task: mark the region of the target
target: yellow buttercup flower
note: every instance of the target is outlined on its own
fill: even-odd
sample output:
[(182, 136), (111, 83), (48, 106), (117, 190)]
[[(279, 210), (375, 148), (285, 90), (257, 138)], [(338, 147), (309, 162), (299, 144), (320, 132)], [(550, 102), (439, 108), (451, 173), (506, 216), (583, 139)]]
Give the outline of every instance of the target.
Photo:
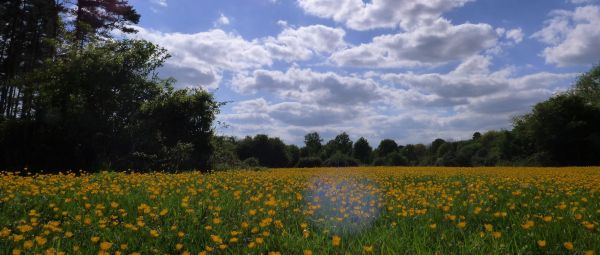
[(539, 240), (538, 239), (537, 244), (540, 248), (544, 248), (546, 245), (546, 241), (544, 240)]
[(489, 224), (484, 224), (484, 227), (487, 232), (492, 232), (493, 230), (493, 225)]
[(340, 237), (336, 235), (334, 237), (333, 235), (332, 241), (332, 245), (335, 247), (340, 245), (341, 241), (341, 237)]
[(503, 233), (499, 232), (495, 231), (497, 232), (492, 232), (492, 236), (496, 239), (497, 239), (501, 238), (502, 234)]
[(104, 251), (108, 250), (114, 245), (110, 242), (101, 242), (100, 245), (100, 249)]
[(563, 247), (568, 250), (572, 250), (574, 247), (572, 242), (565, 242), (564, 244), (563, 242)]
[(35, 238), (35, 242), (39, 245), (41, 246), (45, 244), (47, 241), (47, 239), (41, 236), (36, 236)]

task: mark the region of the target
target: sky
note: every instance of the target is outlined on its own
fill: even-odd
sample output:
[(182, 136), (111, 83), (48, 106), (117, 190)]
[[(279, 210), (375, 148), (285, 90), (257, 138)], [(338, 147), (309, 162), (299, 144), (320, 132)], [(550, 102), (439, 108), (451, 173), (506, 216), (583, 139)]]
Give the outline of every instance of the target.
[(316, 131), (326, 140), (346, 131), (354, 141), (363, 136), (374, 144), (385, 138), (394, 139), (400, 144), (429, 143), (437, 138), (452, 140), (469, 139), (475, 131), (511, 129), (513, 118), (530, 111), (532, 106), (571, 87), (578, 76), (600, 61), (600, 3), (596, 0), (298, 0), (130, 0), (142, 17), (134, 37), (151, 41), (167, 49), (172, 56), (159, 71), (161, 77), (172, 77), (177, 80), (176, 88), (200, 87), (214, 93), (216, 100), (227, 103), (218, 116), (217, 134), (241, 137), (258, 134), (280, 137), (287, 143), (302, 144), (304, 135)]

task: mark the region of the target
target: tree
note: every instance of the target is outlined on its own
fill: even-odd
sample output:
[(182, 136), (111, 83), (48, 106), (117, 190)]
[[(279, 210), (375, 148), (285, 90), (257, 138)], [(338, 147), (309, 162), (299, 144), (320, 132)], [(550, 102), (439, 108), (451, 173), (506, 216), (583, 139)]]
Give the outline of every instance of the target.
[(372, 152), (372, 147), (371, 147), (366, 139), (362, 137), (360, 137), (354, 144), (352, 156), (359, 161), (364, 164), (368, 164), (371, 162)]
[(396, 151), (397, 152), (393, 152), (387, 155), (385, 158), (386, 165), (391, 166), (405, 166), (410, 164), (408, 159), (401, 153)]
[(352, 153), (352, 142), (349, 137), (347, 133), (343, 132), (335, 137), (335, 138), (327, 142), (323, 147), (321, 151), (321, 157), (324, 161), (329, 158), (333, 155), (339, 152), (345, 155), (350, 156)]
[(472, 160), (474, 156), (479, 149), (480, 149), (480, 145), (476, 143), (473, 143), (469, 141), (467, 141), (462, 144), (458, 148), (456, 152), (456, 164), (460, 166), (470, 166), (474, 165)]
[(591, 70), (580, 76), (571, 92), (573, 94), (582, 97), (586, 103), (591, 105), (597, 108), (600, 108), (600, 63), (599, 65), (594, 66)]
[(322, 140), (317, 132), (313, 132), (305, 135), (304, 144), (305, 142), (305, 155), (302, 156), (310, 157), (320, 156), (322, 145)]
[(437, 151), (437, 155), (435, 165), (442, 166), (455, 166), (456, 164), (455, 148), (453, 144), (451, 143), (444, 143), (439, 147)]
[(295, 145), (287, 145), (286, 148), (289, 160), (289, 162), (288, 166), (290, 167), (294, 167), (298, 162), (300, 158), (300, 149)]
[(170, 167), (170, 170), (201, 169), (205, 170), (209, 169), (209, 160), (214, 148), (212, 147), (211, 138), (214, 135), (212, 125), (218, 111), (220, 104), (216, 102), (211, 94), (203, 90), (195, 89), (173, 90), (171, 89), (159, 97), (143, 105), (142, 110), (143, 123), (142, 128), (157, 130), (155, 136), (160, 137), (160, 141), (166, 148), (179, 147), (183, 144), (189, 144), (190, 147), (189, 158), (180, 160), (180, 163), (175, 167)]
[(214, 150), (209, 160), (210, 169), (215, 170), (228, 170), (241, 168), (243, 164), (239, 158), (237, 157), (236, 150), (238, 143), (237, 139), (235, 137), (225, 136), (212, 136), (211, 143)]
[[(81, 50), (71, 52), (29, 75), (29, 79), (39, 85), (33, 105), (34, 113), (30, 119), (13, 119), (0, 123), (0, 147), (13, 149), (1, 151), (0, 165), (17, 170), (27, 165), (31, 170), (40, 169), (50, 170), (82, 169), (90, 170), (134, 168), (164, 170), (207, 169), (209, 156), (212, 152), (210, 138), (213, 134), (212, 123), (220, 105), (204, 90), (174, 90), (171, 85), (172, 81), (159, 79), (153, 74), (169, 55), (164, 50), (146, 41), (125, 40), (90, 44)], [(144, 162), (139, 165), (134, 162)]]
[(318, 157), (303, 157), (301, 158), (300, 158), (296, 166), (299, 168), (308, 168), (321, 167), (323, 164), (322, 160)]
[(353, 143), (349, 136), (346, 132), (343, 132), (335, 137), (334, 140), (335, 143), (337, 148), (335, 149), (341, 153), (348, 156), (352, 154), (352, 147)]
[(0, 122), (4, 119), (30, 119), (33, 112), (33, 104), (38, 86), (27, 79), (29, 73), (43, 66), (45, 59), (55, 57), (61, 26), (59, 15), (65, 9), (55, 0), (12, 0), (0, 2)]
[(76, 42), (81, 46), (88, 40), (90, 36), (108, 36), (111, 31), (116, 30), (120, 30), (126, 33), (130, 33), (137, 32), (130, 26), (139, 22), (140, 16), (133, 7), (129, 4), (127, 0), (77, 0), (73, 9), (71, 7), (71, 12), (74, 17), (74, 34)]
[(385, 139), (381, 141), (376, 151), (377, 155), (380, 157), (384, 157), (393, 152), (397, 151), (398, 145), (394, 140), (389, 139)]
[(340, 151), (338, 151), (335, 153), (324, 162), (324, 165), (330, 167), (341, 167), (358, 166), (359, 162), (355, 159), (345, 154)]
[(595, 165), (600, 163), (600, 109), (587, 103), (586, 99), (580, 96), (571, 94), (560, 94), (534, 106), (532, 113), (516, 118), (514, 131), (523, 139), (528, 141), (534, 152), (533, 158), (544, 159), (544, 164), (555, 165)]
[(271, 138), (264, 134), (260, 134), (253, 137), (247, 137), (241, 141), (239, 143), (236, 149), (237, 154), (240, 160), (244, 160), (253, 157), (259, 160), (261, 166), (281, 168), (288, 166), (290, 160), (286, 145), (278, 138)]

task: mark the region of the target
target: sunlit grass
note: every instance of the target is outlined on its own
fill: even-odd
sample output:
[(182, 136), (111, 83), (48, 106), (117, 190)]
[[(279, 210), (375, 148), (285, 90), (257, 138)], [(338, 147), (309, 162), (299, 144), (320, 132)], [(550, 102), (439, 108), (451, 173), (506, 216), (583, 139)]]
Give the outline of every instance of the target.
[(7, 173), (0, 175), (0, 254), (51, 254), (63, 252), (69, 254), (237, 254), (365, 254), (515, 254), (564, 253), (581, 254), (600, 251), (600, 168), (371, 168), (294, 170), (288, 169), (255, 172), (249, 171), (221, 172), (206, 175), (196, 172), (176, 174), (153, 173), (149, 174), (119, 173), (43, 175), (23, 176)]

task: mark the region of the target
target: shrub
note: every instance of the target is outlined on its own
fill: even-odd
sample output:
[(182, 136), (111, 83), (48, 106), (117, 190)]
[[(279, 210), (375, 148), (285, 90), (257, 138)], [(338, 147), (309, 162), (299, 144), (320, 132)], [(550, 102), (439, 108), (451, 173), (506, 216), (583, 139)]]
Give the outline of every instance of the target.
[(244, 160), (243, 159), (243, 164), (247, 167), (251, 168), (260, 166), (259, 160), (258, 159), (254, 157), (251, 157)]
[(337, 152), (324, 162), (325, 167), (326, 166), (333, 167), (343, 167), (354, 166), (358, 166), (359, 164), (358, 160), (355, 159), (345, 154), (343, 154), (339, 152)]
[(321, 159), (317, 157), (302, 157), (304, 158), (300, 158), (298, 162), (297, 167), (302, 168), (308, 168), (319, 167), (323, 165), (323, 163)]

